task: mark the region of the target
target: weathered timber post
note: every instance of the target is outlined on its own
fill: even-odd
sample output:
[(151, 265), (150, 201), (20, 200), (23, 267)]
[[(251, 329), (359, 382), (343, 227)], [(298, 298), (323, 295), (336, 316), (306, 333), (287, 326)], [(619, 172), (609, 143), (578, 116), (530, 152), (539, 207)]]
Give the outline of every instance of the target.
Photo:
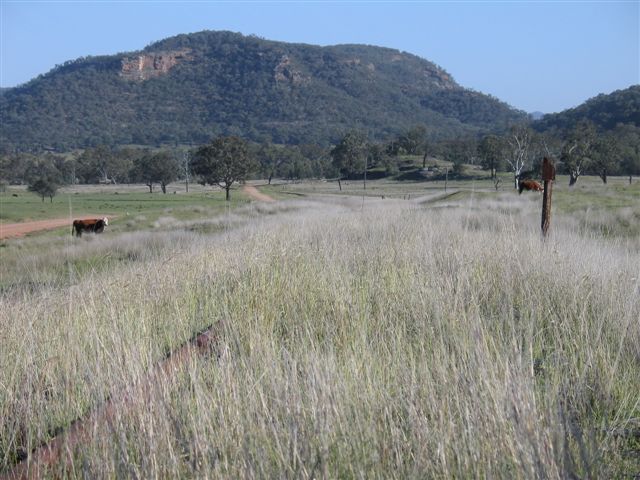
[(551, 214), (552, 184), (555, 179), (555, 167), (552, 161), (546, 157), (544, 157), (542, 165), (542, 178), (544, 182), (542, 213), (541, 225), (543, 237), (546, 237), (550, 226)]

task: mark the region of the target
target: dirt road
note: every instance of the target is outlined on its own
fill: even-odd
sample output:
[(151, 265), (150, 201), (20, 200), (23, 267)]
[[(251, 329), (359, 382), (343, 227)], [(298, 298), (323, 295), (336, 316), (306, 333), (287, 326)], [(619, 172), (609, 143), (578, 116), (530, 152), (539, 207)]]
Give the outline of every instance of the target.
[[(62, 218), (58, 219), (54, 219), (8, 224), (0, 224), (0, 239), (20, 237), (30, 233), (46, 230), (50, 230), (62, 227), (67, 226), (71, 229), (71, 220), (68, 218)], [(275, 199), (261, 192), (255, 187), (251, 185), (244, 185), (242, 189), (248, 196), (255, 200), (263, 202), (275, 202)], [(73, 219), (78, 219), (101, 218), (95, 215), (91, 216), (86, 216), (76, 217)], [(113, 216), (108, 216), (109, 219), (114, 218)]]
[[(0, 224), (0, 239), (17, 237), (21, 237), (29, 233), (46, 230), (49, 230), (68, 226), (70, 232), (72, 221), (68, 218), (62, 218), (58, 219), (54, 219), (8, 224)], [(73, 219), (79, 219), (102, 218), (94, 215), (95, 216), (86, 216), (76, 217)], [(109, 219), (114, 218), (113, 216), (108, 216)]]
[(253, 199), (258, 201), (267, 202), (275, 202), (276, 200), (268, 195), (260, 192), (257, 188), (251, 185), (244, 185), (242, 189), (244, 193), (245, 193)]

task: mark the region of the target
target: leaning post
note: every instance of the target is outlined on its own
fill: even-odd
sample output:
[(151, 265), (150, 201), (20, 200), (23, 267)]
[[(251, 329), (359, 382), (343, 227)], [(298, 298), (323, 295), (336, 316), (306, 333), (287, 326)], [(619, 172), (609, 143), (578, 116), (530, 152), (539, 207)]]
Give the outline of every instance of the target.
[(546, 157), (544, 157), (542, 165), (542, 178), (544, 182), (542, 213), (541, 225), (543, 237), (546, 237), (550, 226), (551, 216), (551, 210), (552, 188), (553, 182), (555, 179), (555, 166), (552, 160)]

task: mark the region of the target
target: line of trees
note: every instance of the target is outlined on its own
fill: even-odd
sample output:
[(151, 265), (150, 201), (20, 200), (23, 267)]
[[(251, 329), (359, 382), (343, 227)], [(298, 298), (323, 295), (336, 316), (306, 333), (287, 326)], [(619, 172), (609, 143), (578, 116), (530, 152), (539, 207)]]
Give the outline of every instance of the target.
[(508, 132), (501, 136), (491, 135), (484, 136), (479, 142), (477, 150), (482, 167), (491, 171), (492, 178), (500, 170), (512, 171), (517, 187), (517, 181), (526, 171), (537, 167), (539, 159), (546, 155), (556, 159), (559, 172), (569, 175), (569, 186), (575, 185), (582, 174), (598, 175), (605, 184), (609, 175), (628, 175), (630, 183), (633, 176), (640, 175), (640, 128), (630, 124), (621, 124), (611, 131), (599, 133), (594, 124), (588, 121), (579, 122), (561, 138), (536, 132), (526, 125), (513, 126)]
[(632, 124), (619, 124), (615, 129), (602, 133), (589, 121), (580, 121), (561, 138), (533, 131), (527, 124), (514, 125), (505, 133), (432, 142), (428, 129), (420, 124), (385, 142), (371, 142), (363, 132), (349, 131), (333, 148), (323, 148), (317, 145), (297, 145), (251, 144), (236, 136), (215, 138), (211, 143), (195, 148), (178, 148), (159, 150), (132, 148), (111, 149), (103, 145), (87, 149), (75, 155), (58, 155), (48, 152), (41, 155), (22, 153), (0, 156), (0, 184), (26, 184), (32, 192), (52, 199), (60, 185), (81, 183), (96, 184), (144, 183), (152, 194), (156, 185), (166, 194), (168, 183), (183, 179), (187, 183), (193, 178), (203, 184), (217, 185), (224, 189), (228, 198), (232, 184), (252, 176), (268, 179), (269, 184), (275, 178), (294, 180), (309, 178), (336, 178), (341, 189), (343, 179), (362, 178), (366, 189), (366, 173), (375, 169), (376, 173), (388, 176), (398, 174), (402, 157), (420, 155), (423, 170), (427, 168), (428, 157), (436, 157), (453, 162), (453, 173), (462, 174), (465, 164), (477, 165), (489, 171), (491, 179), (496, 179), (499, 172), (512, 172), (515, 188), (520, 178), (537, 175), (538, 160), (546, 155), (556, 159), (558, 172), (569, 175), (569, 185), (574, 186), (582, 174), (596, 174), (606, 183), (609, 175), (629, 175), (629, 180), (640, 174), (640, 128)]

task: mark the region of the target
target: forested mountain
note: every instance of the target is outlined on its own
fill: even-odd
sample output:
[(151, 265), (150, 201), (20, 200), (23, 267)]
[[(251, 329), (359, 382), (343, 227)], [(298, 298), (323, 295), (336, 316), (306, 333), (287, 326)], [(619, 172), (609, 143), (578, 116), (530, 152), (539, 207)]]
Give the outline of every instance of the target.
[(508, 124), (527, 119), (525, 114), (490, 96), (462, 88), (441, 68), (428, 61), (408, 53), (385, 48), (361, 45), (317, 46), (276, 42), (229, 32), (204, 32), (180, 35), (151, 44), (142, 51), (106, 56), (82, 58), (67, 62), (21, 86), (6, 90), (0, 97), (2, 127), (0, 141), (4, 151), (54, 149), (59, 151), (96, 145), (203, 143), (220, 134), (235, 134), (257, 142), (329, 144), (335, 142), (348, 130), (359, 129), (379, 140), (418, 124), (426, 125), (429, 138), (435, 140), (504, 129)]
[(588, 100), (577, 107), (554, 114), (548, 114), (533, 124), (535, 130), (550, 132), (561, 136), (573, 128), (581, 121), (587, 120), (592, 122), (601, 131), (610, 131), (620, 124), (630, 124), (636, 127), (640, 127), (640, 85), (635, 85), (625, 89), (615, 91), (609, 94), (601, 94)]

